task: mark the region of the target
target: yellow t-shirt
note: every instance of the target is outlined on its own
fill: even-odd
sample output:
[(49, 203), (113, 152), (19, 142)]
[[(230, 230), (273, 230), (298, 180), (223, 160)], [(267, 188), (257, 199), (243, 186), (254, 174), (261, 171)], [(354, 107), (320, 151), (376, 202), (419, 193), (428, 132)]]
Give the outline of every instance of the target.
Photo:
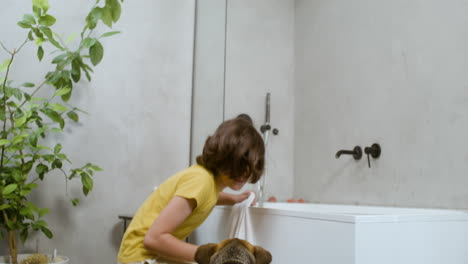
[(217, 202), (219, 191), (216, 185), (213, 174), (200, 165), (194, 165), (172, 176), (163, 183), (148, 197), (135, 214), (123, 237), (118, 256), (118, 262), (125, 263), (143, 261), (147, 259), (156, 258), (157, 256), (145, 249), (143, 242), (145, 235), (152, 224), (173, 197), (177, 196), (189, 199), (195, 199), (197, 204), (195, 209), (185, 220), (172, 234), (177, 238), (183, 240), (208, 217)]

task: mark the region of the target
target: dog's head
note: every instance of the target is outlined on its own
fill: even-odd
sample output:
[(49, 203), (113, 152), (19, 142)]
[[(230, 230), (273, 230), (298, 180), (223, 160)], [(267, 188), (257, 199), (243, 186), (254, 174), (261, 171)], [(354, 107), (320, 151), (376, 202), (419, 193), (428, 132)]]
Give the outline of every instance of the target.
[(200, 246), (196, 251), (195, 260), (200, 264), (267, 264), (271, 263), (272, 259), (271, 253), (259, 246), (254, 246), (245, 240), (233, 238), (234, 239), (228, 239), (223, 241), (218, 244), (211, 243)]

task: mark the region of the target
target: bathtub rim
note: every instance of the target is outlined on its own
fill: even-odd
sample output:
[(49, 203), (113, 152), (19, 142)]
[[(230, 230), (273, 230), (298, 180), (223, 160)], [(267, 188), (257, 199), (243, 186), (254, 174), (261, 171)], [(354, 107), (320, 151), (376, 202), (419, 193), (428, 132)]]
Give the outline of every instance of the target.
[[(404, 210), (408, 212), (404, 214), (388, 213), (390, 214), (357, 214), (337, 212), (323, 212), (301, 211), (276, 208), (258, 207), (258, 205), (249, 208), (250, 214), (267, 214), (310, 219), (328, 221), (333, 221), (347, 223), (385, 223), (408, 222), (430, 222), (453, 221), (468, 221), (468, 211), (464, 210), (448, 209), (430, 208), (377, 206), (354, 205), (334, 204), (312, 203), (304, 203), (303, 206), (309, 206), (318, 205), (322, 207), (326, 206), (335, 207), (360, 208), (368, 209), (377, 208), (383, 210)], [(216, 206), (215, 209), (231, 211), (232, 206)], [(282, 204), (287, 205), (290, 203), (274, 203), (277, 204)], [(408, 213), (413, 209), (415, 213)]]

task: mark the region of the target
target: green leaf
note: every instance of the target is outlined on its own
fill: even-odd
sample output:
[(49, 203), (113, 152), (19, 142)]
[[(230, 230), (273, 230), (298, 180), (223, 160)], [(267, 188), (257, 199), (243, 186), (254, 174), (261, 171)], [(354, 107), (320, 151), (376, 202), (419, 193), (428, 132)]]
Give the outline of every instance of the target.
[(71, 199), (72, 204), (75, 206), (79, 204), (79, 199), (75, 198), (76, 199)]
[(20, 127), (26, 123), (27, 118), (28, 117), (24, 115), (21, 117), (16, 119), (15, 122), (15, 127)]
[(42, 33), (45, 33), (43, 34), (47, 36), (46, 37), (53, 39), (53, 33), (51, 29), (45, 26), (40, 26), (39, 28)]
[(68, 58), (68, 54), (65, 53), (55, 57), (52, 61), (53, 64), (58, 64), (64, 61)]
[(46, 75), (46, 77), (49, 83), (53, 84), (57, 83), (60, 79), (61, 77), (61, 73), (60, 71), (56, 71), (54, 72), (48, 72)]
[(33, 5), (33, 12), (34, 16), (38, 18), (40, 17), (42, 12), (41, 13), (41, 8), (38, 7)]
[(44, 34), (37, 28), (32, 28), (33, 33), (37, 36), (36, 37), (44, 38)]
[(40, 26), (39, 28), (46, 36), (51, 44), (52, 44), (56, 47), (62, 50), (64, 50), (64, 49), (53, 37), (53, 33), (51, 29), (45, 26)]
[(67, 45), (71, 42), (77, 37), (77, 33), (74, 33), (70, 34), (67, 38), (65, 42)]
[(40, 150), (45, 149), (50, 150), (50, 148), (49, 147), (38, 144), (36, 147), (37, 150)]
[(62, 168), (62, 161), (58, 159), (55, 159), (52, 164), (52, 168)]
[(48, 214), (49, 214), (49, 209), (47, 208), (42, 208), (38, 210), (38, 214), (40, 218), (45, 215)]
[(28, 34), (28, 39), (32, 41), (33, 39), (34, 41), (33, 32), (31, 29)]
[(17, 88), (13, 88), (12, 91), (14, 96), (20, 101), (22, 100), (22, 97), (23, 95), (21, 90)]
[(35, 97), (31, 98), (32, 103), (33, 102), (40, 101), (46, 101), (47, 99), (46, 98), (38, 97)]
[(43, 46), (39, 46), (37, 51), (37, 55), (40, 62), (41, 61), (44, 55), (44, 51), (42, 47)]
[(101, 8), (97, 7), (96, 7), (92, 9), (86, 18), (87, 25), (91, 30), (95, 28), (99, 19), (101, 19), (102, 15), (103, 15), (103, 11)]
[(120, 31), (110, 31), (112, 32), (107, 32), (101, 35), (100, 38), (107, 37), (114, 35), (119, 34), (122, 32)]
[(71, 91), (70, 92), (66, 94), (61, 96), (61, 98), (64, 102), (68, 102), (72, 94)]
[(26, 201), (26, 205), (32, 209), (34, 211), (38, 210), (37, 206), (33, 203), (28, 201), (27, 203)]
[(82, 172), (81, 175), (81, 179), (83, 187), (83, 193), (86, 195), (92, 190), (93, 186), (93, 181), (91, 177), (85, 172)]
[(119, 20), (121, 13), (121, 7), (120, 3), (116, 0), (106, 0), (106, 6), (108, 6), (110, 8), (111, 12), (111, 14), (113, 22), (117, 22)]
[(0, 211), (6, 209), (7, 209), (11, 207), (9, 204), (1, 204), (0, 207)]
[(20, 210), (20, 214), (24, 216), (29, 219), (33, 220), (34, 218), (33, 212), (31, 208), (29, 207), (22, 207)]
[(40, 46), (38, 47), (42, 46), (43, 42), (44, 44), (45, 39), (38, 37), (35, 41), (36, 46)]
[[(14, 170), (12, 173), (12, 175), (16, 182), (18, 182), (22, 180), (23, 179), (24, 179), (22, 172), (19, 170)], [(18, 157), (18, 159), (20, 159), (23, 157)]]
[(42, 111), (49, 117), (49, 118), (55, 122), (59, 123), (60, 125), (60, 127), (62, 130), (65, 124), (65, 123), (63, 119), (60, 115), (60, 114), (55, 111), (51, 109), (46, 109)]
[(39, 220), (35, 222), (34, 225), (36, 227), (46, 227), (47, 225), (47, 223), (43, 220)]
[(85, 48), (89, 48), (95, 44), (97, 40), (98, 39), (88, 37), (84, 39), (82, 45)]
[[(61, 73), (61, 75), (62, 81), (67, 82), (70, 80), (70, 71), (68, 70), (63, 70)], [(71, 83), (70, 86), (72, 85)]]
[(22, 22), (24, 22), (30, 25), (35, 24), (36, 24), (36, 20), (35, 20), (34, 16), (33, 16), (29, 14), (25, 14), (23, 17)]
[(72, 62), (72, 67), (71, 76), (74, 82), (76, 83), (80, 80), (81, 76), (80, 61), (78, 59), (74, 59)]
[(6, 117), (4, 109), (0, 109), (0, 119), (1, 121), (5, 121), (6, 119)]
[(60, 96), (70, 93), (71, 89), (72, 88), (66, 87), (65, 87), (60, 89), (54, 94), (54, 96), (52, 97)]
[(72, 163), (65, 154), (61, 153), (57, 154), (57, 157), (61, 159), (61, 160), (65, 160), (71, 164)]
[(34, 134), (30, 136), (29, 140), (30, 144), (34, 147), (37, 147), (37, 144), (38, 138), (36, 134)]
[(33, 4), (33, 6), (37, 8), (43, 8), (46, 13), (49, 8), (49, 4), (48, 0), (32, 0)]
[(103, 169), (96, 165), (92, 165), (91, 168), (96, 171), (103, 171)]
[(56, 154), (60, 153), (60, 152), (62, 149), (62, 145), (61, 144), (57, 144), (54, 148), (54, 154)]
[(42, 227), (41, 230), (50, 240), (53, 236), (53, 235), (51, 231), (45, 227)]
[(40, 179), (42, 180), (44, 179), (44, 175), (48, 172), (49, 169), (47, 165), (41, 163), (37, 165), (35, 170), (37, 174), (38, 174)]
[(4, 196), (5, 196), (12, 193), (13, 192), (17, 189), (17, 184), (10, 184), (4, 188), (2, 193), (3, 195)]
[(29, 194), (31, 191), (32, 190), (26, 189), (22, 189), (20, 192), (21, 197), (22, 196), (25, 196)]
[(27, 133), (24, 133), (17, 135), (12, 139), (12, 143), (13, 145), (16, 144), (22, 143), (25, 139), (26, 137), (27, 139), (28, 135)]
[(112, 24), (113, 20), (111, 7), (108, 5), (107, 5), (102, 8), (102, 16), (101, 18), (104, 24), (108, 26), (110, 28), (112, 28)]
[(10, 141), (6, 139), (0, 139), (0, 146), (7, 145), (5, 144), (10, 144)]
[(74, 111), (69, 111), (67, 114), (68, 117), (72, 120), (76, 122), (80, 121), (79, 120), (79, 117), (77, 113)]
[(37, 188), (38, 186), (38, 184), (32, 183), (28, 184), (25, 186), (25, 189), (31, 190)]
[(89, 51), (91, 59), (92, 64), (95, 66), (100, 63), (100, 62), (102, 59), (104, 54), (104, 50), (102, 45), (99, 41), (95, 41), (97, 42), (92, 46), (90, 47)]
[(29, 24), (23, 21), (20, 21), (16, 24), (23, 28), (31, 28), (33, 27)]
[(22, 167), (22, 171), (24, 174), (28, 174), (32, 168), (33, 164), (34, 166), (35, 161), (34, 160), (30, 160), (25, 163), (24, 163)]
[(91, 76), (88, 71), (85, 71), (85, 74), (88, 81), (91, 81)]
[(0, 64), (0, 72), (4, 72), (6, 71), (11, 60), (12, 59), (8, 59), (4, 61)]
[(35, 86), (35, 84), (30, 82), (25, 82), (27, 83), (24, 83), (20, 86), (30, 88)]
[(53, 128), (51, 129), (50, 130), (50, 131), (56, 133), (60, 133), (64, 131), (58, 128)]
[(60, 104), (56, 103), (51, 103), (50, 106), (52, 109), (58, 112), (60, 112), (67, 111), (68, 109), (68, 108)]
[[(17, 108), (17, 104), (13, 101), (10, 101), (6, 104), (9, 106), (13, 108)], [(12, 93), (9, 95), (10, 96)], [(8, 92), (7, 93), (8, 95)]]
[(50, 26), (54, 25), (56, 21), (55, 17), (54, 17), (50, 15), (46, 15), (39, 18), (39, 24), (46, 26)]

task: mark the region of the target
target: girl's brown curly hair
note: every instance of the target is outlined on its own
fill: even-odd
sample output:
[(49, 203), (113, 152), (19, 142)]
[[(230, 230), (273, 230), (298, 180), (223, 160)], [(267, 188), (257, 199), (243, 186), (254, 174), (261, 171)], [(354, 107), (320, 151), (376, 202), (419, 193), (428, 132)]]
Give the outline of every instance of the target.
[(251, 183), (255, 183), (259, 180), (263, 173), (264, 167), (265, 146), (262, 138), (253, 125), (251, 118), (247, 114), (242, 114), (237, 117), (223, 122), (217, 129), (213, 135), (208, 137), (205, 142), (202, 154), (196, 158), (197, 164), (201, 165), (213, 173), (216, 178), (221, 174), (227, 175), (232, 179), (237, 179), (246, 178)]

